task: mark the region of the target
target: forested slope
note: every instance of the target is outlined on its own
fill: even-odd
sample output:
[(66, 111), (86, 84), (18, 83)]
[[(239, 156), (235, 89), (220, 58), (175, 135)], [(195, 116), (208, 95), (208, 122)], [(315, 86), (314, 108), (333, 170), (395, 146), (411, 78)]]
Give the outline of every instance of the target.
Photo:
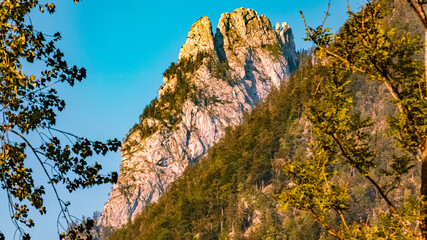
[[(147, 207), (132, 223), (113, 233), (110, 239), (333, 239), (308, 214), (292, 209), (279, 209), (278, 194), (291, 183), (281, 171), (284, 163), (311, 155), (307, 144), (314, 138), (309, 121), (304, 116), (305, 104), (312, 99), (322, 81), (326, 66), (327, 59), (315, 60), (311, 52), (299, 53), (300, 69), (291, 76), (289, 81), (273, 92), (249, 114), (245, 115), (243, 123), (235, 128), (228, 128), (225, 137), (208, 151), (207, 157), (187, 168), (181, 177), (175, 181), (158, 202)], [(353, 110), (373, 119), (375, 123), (372, 127), (371, 134), (375, 137), (373, 143), (378, 151), (375, 163), (379, 169), (387, 169), (392, 155), (397, 153), (393, 140), (384, 136), (387, 129), (386, 116), (395, 114), (395, 109), (386, 88), (381, 83), (368, 81), (362, 75), (354, 74), (350, 76), (352, 82), (349, 87), (355, 101)], [(370, 185), (349, 166), (341, 166), (335, 180), (347, 182), (353, 208), (344, 213), (352, 222), (360, 222), (369, 220), (373, 223), (379, 218), (378, 213), (385, 207), (374, 187)], [(398, 21), (403, 16), (411, 16), (409, 10), (390, 1), (390, 14), (384, 24), (397, 28), (401, 33), (410, 31), (417, 35), (419, 29), (418, 25), (410, 25), (408, 21)], [(416, 195), (419, 184), (419, 173), (416, 166), (402, 181), (399, 187), (389, 197), (397, 202), (409, 195)], [(379, 170), (373, 175), (379, 179), (383, 173)]]
[[(147, 207), (145, 211), (132, 222), (112, 235), (111, 239), (227, 239), (231, 236), (237, 239), (282, 239), (286, 236), (290, 239), (317, 239), (324, 234), (320, 227), (307, 215), (294, 210), (279, 211), (276, 196), (288, 182), (281, 169), (283, 163), (308, 154), (308, 142), (311, 136), (309, 123), (303, 116), (304, 104), (311, 99), (322, 77), (323, 67), (315, 62), (311, 54), (300, 54), (301, 62), (300, 70), (292, 75), (288, 84), (283, 84), (281, 88), (272, 92), (267, 99), (250, 114), (246, 115), (243, 124), (233, 129), (228, 129), (226, 136), (208, 152), (208, 156), (199, 163), (193, 165), (185, 171), (182, 177), (178, 179), (158, 202)], [(354, 76), (355, 80), (354, 90), (359, 99), (357, 108), (367, 113), (385, 117), (384, 111), (393, 111), (387, 108), (387, 95), (385, 89)], [(372, 194), (371, 198), (359, 203), (360, 208), (353, 213), (355, 220), (376, 207), (381, 202), (376, 202), (375, 191), (361, 181), (356, 176), (351, 180), (354, 186), (355, 195)], [(384, 153), (390, 153), (389, 142), (385, 139), (377, 141)], [(343, 175), (353, 174), (351, 169), (347, 169)], [(408, 190), (413, 190), (412, 184), (409, 184)]]

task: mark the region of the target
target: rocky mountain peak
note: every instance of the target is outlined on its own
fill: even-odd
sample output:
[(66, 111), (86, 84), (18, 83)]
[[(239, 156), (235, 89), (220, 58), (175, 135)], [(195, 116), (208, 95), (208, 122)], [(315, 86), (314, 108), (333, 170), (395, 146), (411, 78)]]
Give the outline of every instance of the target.
[(295, 70), (297, 67), (297, 60), (295, 52), (295, 50), (289, 51), (289, 49), (295, 49), (294, 37), (292, 31), (292, 30), (286, 22), (281, 23), (281, 29), (279, 23), (276, 24), (276, 29), (275, 29), (279, 39), (280, 44), (285, 56), (287, 56), (287, 59), (289, 67), (291, 71)]
[(225, 13), (221, 15), (215, 36), (215, 45), (219, 52), (220, 58), (228, 57), (232, 52), (227, 50), (242, 48), (253, 47), (258, 47), (279, 43), (276, 34), (272, 28), (269, 19), (263, 15), (260, 16), (257, 12), (251, 9), (239, 8), (230, 13)]
[(276, 27), (275, 29), (278, 34), (281, 32), (285, 32), (289, 30), (290, 29), (289, 25), (285, 22), (283, 22), (280, 26), (280, 23), (278, 22), (276, 23)]
[(188, 36), (185, 43), (182, 47), (179, 56), (179, 60), (186, 58), (191, 59), (195, 59), (198, 53), (209, 52), (215, 51), (214, 50), (212, 27), (211, 23), (208, 17), (202, 17), (194, 23), (189, 31)]
[(140, 122), (133, 127), (121, 147), (122, 159), (119, 178), (111, 192), (111, 197), (105, 205), (99, 226), (117, 228), (131, 220), (149, 204), (157, 201), (175, 179), (181, 176), (186, 167), (202, 158), (210, 147), (224, 136), (227, 127), (240, 124), (245, 113), (251, 110), (268, 95), (272, 88), (279, 87), (282, 82), (287, 80), (291, 72), (296, 66), (296, 55), (292, 32), (287, 23), (273, 29), (268, 18), (251, 9), (239, 8), (232, 12), (222, 14), (214, 38), (210, 20), (206, 17), (201, 18), (192, 25), (185, 43), (181, 49), (178, 62), (173, 64), (163, 73), (164, 84), (159, 91), (159, 96), (147, 106), (140, 118)]

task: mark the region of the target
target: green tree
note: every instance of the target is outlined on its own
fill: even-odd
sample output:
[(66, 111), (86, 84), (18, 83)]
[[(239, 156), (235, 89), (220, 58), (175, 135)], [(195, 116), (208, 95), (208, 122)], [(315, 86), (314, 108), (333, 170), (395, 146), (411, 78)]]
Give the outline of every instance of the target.
[[(101, 173), (102, 166), (96, 162), (90, 163), (89, 157), (100, 154), (104, 155), (110, 151), (116, 151), (121, 143), (116, 139), (104, 142), (92, 141), (54, 128), (56, 121), (56, 114), (64, 109), (65, 103), (58, 95), (54, 87), (58, 84), (66, 84), (72, 86), (86, 77), (86, 69), (73, 66), (69, 66), (64, 59), (64, 54), (57, 48), (56, 43), (62, 38), (59, 33), (48, 35), (36, 30), (31, 22), (30, 15), (32, 11), (47, 12), (51, 14), (55, 12), (55, 5), (51, 3), (42, 3), (36, 0), (5, 0), (0, 2), (0, 70), (1, 92), (0, 98), (2, 121), (0, 127), (1, 134), (0, 169), (0, 183), (3, 190), (7, 192), (12, 219), (23, 239), (31, 238), (25, 231), (24, 227), (34, 227), (34, 220), (29, 218), (30, 207), (42, 214), (46, 214), (46, 207), (44, 201), (45, 188), (43, 184), (34, 181), (32, 169), (28, 167), (28, 161), (36, 161), (49, 179), (47, 183), (53, 189), (61, 209), (61, 217), (70, 225), (73, 221), (67, 209), (69, 203), (61, 199), (56, 189), (64, 186), (71, 192), (80, 188), (85, 188), (104, 183), (114, 183), (117, 178), (117, 173), (112, 173), (105, 175)], [(24, 63), (37, 63), (41, 70), (39, 74), (33, 75), (25, 73), (23, 69)], [(84, 226), (78, 226), (76, 231), (69, 231), (68, 237), (75, 238), (85, 231), (84, 227), (90, 228), (94, 221), (85, 221)], [(29, 140), (29, 135), (40, 136), (41, 142), (40, 147)], [(66, 139), (67, 143), (62, 143), (61, 139)], [(4, 239), (4, 235), (0, 233), (0, 239)], [(65, 237), (65, 233), (61, 233), (61, 238)]]
[[(348, 7), (349, 19), (335, 36), (321, 25), (315, 29), (306, 26), (308, 38), (316, 44), (317, 55), (325, 61), (329, 67), (329, 72), (321, 82), (313, 100), (308, 105), (306, 115), (312, 124), (315, 135), (314, 141), (310, 144), (311, 156), (304, 159), (298, 159), (285, 165), (285, 172), (294, 185), (283, 190), (280, 199), (282, 206), (292, 206), (309, 213), (333, 236), (339, 239), (426, 239), (426, 203), (427, 189), (422, 188), (427, 181), (427, 148), (427, 115), (426, 80), (424, 74), (424, 63), (416, 57), (422, 49), (420, 38), (407, 33), (398, 34), (396, 29), (385, 26), (389, 12), (387, 1), (377, 0), (367, 2), (358, 13), (352, 13)], [(390, 164), (383, 170), (375, 160), (379, 152), (373, 143), (372, 127), (375, 122), (355, 110), (354, 99), (350, 85), (354, 73), (361, 74), (370, 80), (379, 82), (387, 88), (396, 107), (396, 112), (389, 117), (388, 124), (389, 128), (388, 135), (393, 138), (399, 151), (388, 160)], [(387, 210), (378, 211), (379, 221), (352, 222), (345, 213), (352, 207), (348, 184), (338, 180), (338, 173), (346, 166), (356, 169), (360, 177), (372, 186), (384, 202)], [(419, 165), (421, 161), (421, 190), (419, 196), (408, 196), (402, 201), (396, 201), (390, 195), (400, 186), (402, 178), (414, 167)], [(422, 10), (422, 2), (417, 1)]]

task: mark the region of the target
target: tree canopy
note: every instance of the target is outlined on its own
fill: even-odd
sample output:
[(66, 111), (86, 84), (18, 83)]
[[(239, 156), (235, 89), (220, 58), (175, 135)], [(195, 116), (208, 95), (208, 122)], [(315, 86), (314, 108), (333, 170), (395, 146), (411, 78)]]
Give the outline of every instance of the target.
[[(68, 191), (72, 192), (80, 188), (86, 188), (105, 183), (114, 183), (117, 179), (117, 173), (102, 174), (102, 166), (97, 162), (89, 159), (94, 155), (104, 155), (110, 151), (117, 151), (121, 143), (117, 139), (109, 140), (105, 142), (89, 140), (55, 128), (57, 113), (63, 111), (66, 103), (60, 98), (55, 88), (59, 83), (72, 86), (86, 78), (86, 69), (68, 65), (61, 50), (56, 45), (61, 38), (60, 32), (50, 35), (38, 31), (31, 21), (31, 12), (36, 11), (51, 14), (55, 12), (55, 4), (34, 0), (6, 0), (0, 2), (0, 96), (1, 112), (0, 139), (1, 143), (0, 158), (0, 183), (3, 190), (7, 193), (12, 220), (23, 239), (30, 239), (24, 228), (35, 226), (35, 221), (29, 218), (29, 212), (32, 207), (41, 214), (45, 214), (47, 209), (44, 203), (46, 184), (53, 189), (61, 209), (61, 217), (70, 225), (73, 221), (67, 207), (70, 203), (61, 199), (56, 189), (65, 186)], [(28, 161), (36, 161), (49, 180), (47, 183), (35, 182), (33, 171), (28, 165)], [(29, 74), (25, 72), (25, 64), (37, 63), (40, 68), (40, 73)], [(75, 238), (85, 230), (84, 226), (68, 232), (68, 237)], [(40, 144), (29, 140), (30, 135), (40, 136)], [(58, 229), (61, 238), (65, 237), (64, 229)], [(90, 227), (94, 223), (88, 222), (85, 227)], [(0, 231), (0, 240), (4, 238)]]
[[(325, 61), (329, 71), (321, 83), (315, 97), (308, 105), (306, 115), (312, 124), (315, 136), (310, 145), (312, 156), (287, 163), (284, 169), (286, 174), (294, 184), (289, 188), (285, 188), (281, 195), (282, 206), (291, 206), (310, 213), (334, 238), (342, 239), (426, 239), (426, 192), (424, 188), (427, 176), (425, 170), (427, 155), (426, 145), (427, 137), (427, 114), (426, 81), (424, 73), (425, 64), (418, 57), (422, 49), (422, 43), (419, 36), (406, 32), (401, 32), (387, 25), (388, 16), (392, 14), (388, 7), (389, 1), (375, 0), (363, 5), (359, 13), (352, 13), (348, 7), (349, 19), (335, 36), (321, 25), (315, 29), (307, 27), (307, 40), (313, 41), (317, 47), (317, 55)], [(389, 158), (385, 166), (376, 160), (381, 152), (376, 146), (373, 125), (378, 124), (369, 116), (365, 116), (355, 108), (354, 94), (351, 86), (353, 74), (360, 74), (367, 79), (378, 82), (387, 89), (395, 109), (388, 117), (387, 133), (395, 152)], [(384, 203), (384, 209), (378, 211), (380, 218), (361, 221), (350, 220), (346, 214), (354, 205), (348, 183), (338, 181), (337, 175), (347, 166), (356, 170), (359, 176), (374, 188)], [(401, 181), (416, 167), (421, 174), (421, 185), (419, 194), (408, 195), (398, 201), (392, 197), (404, 181)], [(418, 1), (421, 10), (423, 5)]]

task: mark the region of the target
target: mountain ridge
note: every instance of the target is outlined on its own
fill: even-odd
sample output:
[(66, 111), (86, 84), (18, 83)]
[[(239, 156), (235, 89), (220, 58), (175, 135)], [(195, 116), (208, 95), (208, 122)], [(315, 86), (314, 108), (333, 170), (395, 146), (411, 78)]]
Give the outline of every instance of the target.
[(193, 23), (185, 43), (181, 49), (177, 63), (172, 63), (163, 75), (164, 83), (158, 92), (159, 96), (147, 106), (140, 118), (140, 122), (133, 127), (123, 143), (121, 150), (123, 160), (121, 164), (119, 180), (111, 191), (110, 198), (106, 204), (99, 224), (103, 227), (117, 228), (131, 220), (148, 204), (156, 201), (174, 180), (178, 178), (189, 164), (195, 162), (205, 154), (209, 148), (223, 136), (227, 127), (240, 124), (245, 113), (251, 111), (259, 101), (263, 100), (273, 88), (278, 88), (283, 81), (287, 81), (291, 72), (297, 67), (296, 54), (292, 31), (286, 23), (278, 24), (273, 28), (268, 18), (251, 9), (239, 8), (231, 13), (222, 14), (214, 36), (210, 20), (205, 16)]

